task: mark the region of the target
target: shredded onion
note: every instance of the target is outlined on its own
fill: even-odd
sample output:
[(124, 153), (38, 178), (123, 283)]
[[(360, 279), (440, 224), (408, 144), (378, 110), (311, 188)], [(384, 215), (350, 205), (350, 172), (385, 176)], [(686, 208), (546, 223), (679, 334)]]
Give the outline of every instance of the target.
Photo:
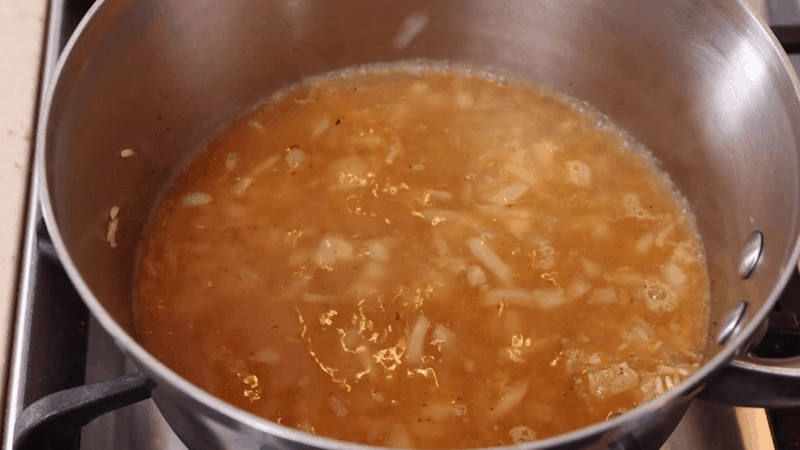
[(652, 231), (645, 234), (638, 239), (635, 245), (635, 250), (640, 253), (644, 253), (648, 251), (652, 246), (657, 237), (655, 232)]
[(581, 261), (585, 274), (590, 278), (594, 279), (602, 277), (602, 271), (601, 267), (597, 264), (585, 258), (584, 257)]
[(655, 380), (656, 390), (657, 395), (661, 395), (665, 392), (663, 383), (661, 378), (656, 376)]
[(674, 229), (676, 225), (672, 224), (663, 229), (658, 235), (655, 241), (656, 246), (661, 247), (663, 247), (665, 243), (666, 237), (670, 235)]
[(581, 161), (572, 160), (567, 162), (568, 177), (570, 182), (579, 186), (588, 186), (591, 182), (591, 170), (589, 166)]
[(491, 198), (493, 202), (503, 205), (507, 205), (512, 204), (529, 190), (528, 186), (521, 184), (515, 184), (505, 188), (501, 190)]
[(548, 288), (531, 291), (520, 288), (503, 288), (499, 289), (493, 289), (486, 294), (485, 301), (486, 305), (496, 305), (502, 302), (510, 305), (514, 305), (532, 308), (551, 309), (562, 305), (566, 301), (563, 290), (554, 288)]
[(635, 371), (628, 366), (627, 362), (613, 365), (609, 368), (587, 374), (590, 390), (595, 396), (602, 397), (608, 395), (614, 395), (636, 387), (639, 382), (639, 378)]
[(336, 301), (336, 296), (332, 295), (325, 295), (309, 293), (304, 293), (301, 297), (304, 302), (311, 303), (328, 303)]
[(353, 246), (342, 238), (331, 234), (326, 234), (321, 240), (319, 245), (316, 250), (314, 258), (316, 263), (321, 266), (331, 267), (341, 260), (346, 261), (350, 260), (353, 255)]
[(444, 400), (438, 399), (432, 399), (426, 401), (420, 412), (422, 417), (432, 419), (438, 421), (445, 420), (451, 417), (455, 414), (455, 408), (453, 404)]
[(604, 288), (595, 289), (589, 297), (589, 302), (597, 304), (611, 304), (617, 302), (617, 292), (612, 288), (608, 287)]
[(254, 168), (246, 177), (244, 177), (236, 183), (233, 188), (233, 192), (238, 195), (242, 195), (252, 184), (258, 176), (275, 165), (280, 158), (280, 155), (274, 155), (267, 159)]
[(610, 226), (604, 223), (594, 222), (592, 229), (592, 235), (595, 240), (600, 241), (606, 241), (611, 238), (612, 230)]
[(436, 190), (431, 190), (429, 189), (425, 191), (432, 199), (440, 201), (448, 201), (453, 200), (454, 196), (451, 192)]
[(535, 174), (521, 167), (515, 166), (510, 164), (505, 166), (505, 169), (530, 185), (536, 184), (537, 178)]
[(287, 164), (289, 167), (290, 171), (295, 172), (304, 168), (307, 167), (309, 159), (308, 155), (299, 148), (293, 148), (287, 151), (286, 158)]
[(433, 340), (431, 343), (435, 345), (440, 343), (448, 345), (453, 343), (455, 339), (455, 334), (449, 329), (443, 325), (439, 324), (434, 329), (432, 333)]
[(522, 401), (526, 394), (528, 389), (528, 382), (523, 382), (508, 389), (502, 399), (488, 412), (487, 417), (490, 421), (497, 421), (509, 413)]
[(546, 289), (541, 289), (533, 291), (531, 295), (541, 309), (551, 309), (563, 305), (565, 302), (565, 297), (562, 289), (548, 288)]
[(368, 241), (365, 245), (370, 258), (376, 261), (383, 262), (388, 262), (390, 259), (390, 255), (389, 251), (386, 246), (381, 243), (377, 241)]
[(535, 433), (529, 428), (525, 426), (517, 426), (510, 431), (510, 434), (514, 443), (519, 444), (526, 442), (535, 441), (536, 437)]
[(370, 261), (365, 264), (363, 272), (359, 275), (350, 287), (348, 291), (349, 293), (359, 299), (360, 299), (367, 295), (377, 287), (386, 276), (386, 269), (385, 264), (374, 261)]
[(289, 266), (294, 267), (300, 267), (304, 265), (311, 257), (310, 253), (303, 249), (297, 249), (291, 253), (289, 257), (288, 262)]
[(385, 160), (386, 163), (390, 165), (395, 161), (396, 157), (402, 153), (402, 146), (398, 145), (392, 145), (390, 148)]
[(342, 342), (347, 349), (352, 350), (355, 346), (358, 340), (359, 336), (359, 332), (357, 328), (353, 328), (346, 332), (342, 340)]
[(242, 281), (249, 282), (256, 282), (261, 280), (261, 277), (259, 275), (248, 268), (245, 267), (239, 270), (239, 275)]
[(331, 394), (328, 398), (328, 402), (329, 410), (335, 414), (339, 417), (346, 417), (348, 414), (348, 410), (344, 399), (341, 398), (339, 394)]
[(576, 280), (568, 287), (566, 292), (567, 296), (571, 299), (575, 299), (579, 298), (591, 290), (592, 285), (582, 280)]
[(386, 445), (391, 448), (413, 449), (414, 447), (411, 438), (405, 428), (402, 424), (397, 424), (391, 428), (388, 434)]
[(406, 359), (411, 364), (419, 364), (422, 359), (426, 333), (430, 326), (431, 325), (429, 320), (422, 315), (417, 321), (410, 334), (408, 347), (406, 353)]
[(332, 177), (330, 189), (334, 190), (343, 189), (350, 189), (366, 185), (367, 166), (362, 159), (356, 156), (347, 156), (339, 159), (330, 164), (330, 172)]
[(614, 276), (614, 280), (634, 291), (638, 290), (645, 284), (645, 280), (642, 276), (628, 268), (622, 268), (617, 270)]
[(662, 267), (662, 274), (666, 281), (674, 286), (678, 286), (684, 284), (686, 280), (686, 276), (683, 270), (674, 262), (670, 261)]
[(268, 349), (269, 350), (264, 350), (258, 353), (254, 358), (256, 360), (260, 362), (271, 364), (276, 363), (280, 361), (281, 357), (280, 353), (274, 350)]
[(373, 279), (377, 278), (381, 278), (385, 276), (386, 271), (384, 265), (375, 262), (371, 262), (366, 264), (363, 273), (364, 277)]
[(412, 421), (409, 427), (414, 435), (422, 438), (429, 439), (445, 438), (448, 434), (448, 430), (445, 424), (429, 420), (423, 421)]
[(486, 293), (485, 302), (488, 305), (498, 305), (502, 302), (511, 305), (515, 305), (533, 308), (537, 306), (536, 301), (532, 296), (530, 291), (520, 288), (501, 288), (499, 289), (494, 289)]
[[(374, 365), (371, 357), (371, 353), (368, 352), (365, 347), (361, 347), (357, 349), (357, 353), (361, 362), (370, 378), (372, 382), (378, 381), (378, 375), (374, 369)], [(379, 393), (373, 391), (372, 398), (379, 403), (383, 401), (383, 396)], [(356, 331), (356, 337), (358, 337), (357, 330), (353, 330)]]
[(495, 204), (493, 205), (479, 205), (478, 209), (482, 212), (503, 223), (511, 233), (515, 235), (518, 239), (523, 240), (530, 229), (531, 220), (534, 214), (528, 210), (516, 207), (510, 208), (501, 204)]
[(474, 202), (474, 191), (473, 187), (471, 183), (466, 180), (463, 184), (461, 197), (463, 204), (470, 204)]
[(239, 195), (244, 194), (247, 189), (251, 186), (254, 180), (249, 177), (245, 177), (240, 180), (234, 185), (233, 190), (234, 194)]
[(273, 155), (273, 156), (264, 161), (254, 168), (250, 173), (251, 179), (256, 177), (265, 171), (273, 167), (277, 162), (280, 158), (280, 155)]
[(432, 243), (435, 249), (439, 256), (444, 257), (449, 257), (450, 251), (449, 247), (447, 243), (438, 233), (434, 233), (432, 237)]
[(431, 262), (438, 267), (442, 269), (446, 269), (450, 271), (453, 275), (457, 275), (466, 270), (467, 266), (465, 259), (459, 258), (440, 257), (438, 258), (431, 258)]
[(238, 156), (234, 153), (230, 153), (227, 158), (226, 161), (226, 170), (230, 172), (230, 171), (234, 170), (235, 167), (237, 162)]
[(471, 94), (467, 93), (459, 93), (456, 97), (456, 102), (462, 109), (471, 107), (474, 103), (474, 100)]
[(316, 137), (320, 135), (326, 131), (329, 127), (330, 123), (328, 116), (322, 118), (315, 124), (310, 137)]
[(375, 135), (353, 135), (347, 140), (351, 143), (356, 146), (365, 146), (371, 148), (381, 147), (386, 145), (386, 141), (382, 137)]
[(191, 193), (185, 196), (182, 203), (184, 207), (191, 207), (204, 205), (210, 203), (212, 199), (211, 195), (207, 193), (197, 192), (195, 193)]
[(639, 320), (629, 329), (622, 334), (623, 338), (629, 340), (633, 341), (637, 343), (645, 343), (651, 340), (653, 335), (652, 326), (643, 320)]
[(436, 218), (444, 219), (449, 222), (472, 228), (477, 230), (481, 228), (481, 224), (479, 222), (469, 215), (464, 213), (441, 209), (424, 209), (422, 213), (423, 218), (432, 220)]
[(107, 241), (112, 248), (115, 248), (117, 245), (115, 240), (115, 236), (118, 226), (118, 221), (117, 217), (109, 223), (106, 237)]
[(471, 266), (467, 269), (467, 278), (469, 286), (475, 287), (487, 283), (487, 278), (485, 274), (479, 266), (475, 265)]
[(512, 275), (511, 270), (481, 239), (473, 237), (467, 240), (467, 246), (476, 258), (485, 265), (487, 269), (491, 272), (502, 282), (507, 285), (511, 284)]
[(275, 300), (284, 301), (294, 300), (299, 295), (308, 289), (311, 280), (311, 276), (303, 274), (298, 274), (290, 281), (288, 285), (281, 290)]
[(534, 144), (534, 151), (540, 161), (546, 164), (551, 163), (554, 153), (559, 150), (559, 146), (554, 143), (550, 141), (545, 141)]

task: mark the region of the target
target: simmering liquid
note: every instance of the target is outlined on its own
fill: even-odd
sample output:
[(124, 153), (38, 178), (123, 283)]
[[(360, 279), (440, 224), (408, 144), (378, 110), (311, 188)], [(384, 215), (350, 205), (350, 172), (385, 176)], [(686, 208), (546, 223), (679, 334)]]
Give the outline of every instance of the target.
[(416, 74), (386, 71), (331, 79), (291, 91), (224, 134), (184, 170), (157, 211), (142, 251), (135, 298), (141, 342), (158, 358), (192, 382), (236, 406), (289, 427), (353, 442), (400, 447), (450, 448), (485, 447), (540, 439), (604, 421), (674, 387), (702, 363), (707, 322), (708, 282), (701, 244), (685, 205), (644, 155), (628, 149), (620, 138), (564, 102), (527, 86), (496, 83), (482, 78), (440, 73)]

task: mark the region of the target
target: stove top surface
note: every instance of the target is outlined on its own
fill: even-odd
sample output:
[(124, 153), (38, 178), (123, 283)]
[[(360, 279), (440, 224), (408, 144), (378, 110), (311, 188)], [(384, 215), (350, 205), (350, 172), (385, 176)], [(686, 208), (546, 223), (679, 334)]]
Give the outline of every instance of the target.
[[(73, 290), (54, 253), (39, 210), (37, 184), (34, 177), (29, 200), (30, 209), (23, 253), (17, 326), (10, 384), (6, 425), (13, 424), (17, 414), (26, 406), (45, 395), (68, 388), (110, 379), (135, 370), (134, 366), (116, 349), (111, 338), (89, 314), (78, 295)], [(735, 450), (800, 448), (800, 411), (768, 412), (762, 409), (738, 408), (695, 400), (688, 412), (662, 449)], [(166, 423), (151, 400), (146, 400), (106, 414), (83, 428), (80, 440), (68, 450), (133, 449), (186, 449)], [(50, 13), (42, 85), (49, 79), (59, 53), (93, 0), (50, 0)], [(779, 25), (800, 24), (800, 10), (794, 0), (769, 0), (770, 22)], [(800, 312), (800, 276), (795, 274), (781, 301), (781, 306), (786, 310)], [(7, 428), (3, 448), (10, 448), (11, 436)], [(796, 69), (800, 68), (800, 56), (792, 56), (791, 60)]]

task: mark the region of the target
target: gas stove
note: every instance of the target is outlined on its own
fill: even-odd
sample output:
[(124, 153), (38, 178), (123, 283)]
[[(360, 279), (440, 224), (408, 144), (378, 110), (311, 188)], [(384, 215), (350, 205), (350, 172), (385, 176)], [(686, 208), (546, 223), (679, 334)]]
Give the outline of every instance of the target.
[[(38, 198), (38, 183), (33, 173), (29, 197), (27, 221), (21, 266), (20, 285), (3, 441), (4, 448), (12, 449), (13, 428), (21, 412), (32, 403), (49, 394), (71, 388), (115, 378), (135, 371), (135, 367), (115, 347), (112, 339), (91, 316), (72, 286), (58, 260), (43, 221)], [(800, 410), (767, 411), (753, 408), (738, 408), (696, 400), (662, 450), (696, 449), (701, 450), (800, 449)], [(70, 429), (66, 420), (64, 437), (50, 446), (53, 450), (148, 449), (186, 449), (163, 419), (151, 400), (145, 400), (112, 411), (99, 417), (85, 426)], [(92, 5), (93, 0), (50, 0), (49, 17), (42, 72), (41, 89), (48, 87), (58, 57), (78, 23)], [(759, 347), (758, 351), (775, 356), (800, 355), (797, 314), (800, 310), (800, 277), (795, 273), (777, 308), (788, 325), (773, 332), (772, 339)], [(776, 34), (788, 52), (800, 52), (800, 25), (800, 10), (794, 0), (771, 0), (769, 7)], [(800, 68), (800, 56), (792, 56), (792, 62), (796, 69)]]

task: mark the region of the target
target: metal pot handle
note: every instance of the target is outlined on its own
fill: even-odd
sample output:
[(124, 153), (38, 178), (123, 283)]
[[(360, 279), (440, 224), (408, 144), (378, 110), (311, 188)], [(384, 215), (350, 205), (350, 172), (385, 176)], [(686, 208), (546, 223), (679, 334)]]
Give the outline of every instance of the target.
[(800, 407), (800, 357), (777, 359), (760, 358), (749, 355), (744, 355), (734, 359), (697, 397), (707, 400), (739, 406), (774, 409), (779, 408), (795, 408)]
[(744, 407), (758, 407), (771, 409), (800, 407), (800, 356), (795, 356), (800, 354), (800, 319), (795, 312), (772, 312), (769, 316), (767, 330), (763, 339), (752, 351), (738, 356), (718, 375), (706, 387), (698, 396), (702, 399)]
[(100, 416), (114, 410), (149, 398), (153, 386), (143, 374), (137, 371), (123, 376), (97, 383), (65, 390), (47, 396), (31, 404), (22, 411), (16, 422), (14, 432), (14, 450), (32, 450), (74, 448), (83, 426)]

